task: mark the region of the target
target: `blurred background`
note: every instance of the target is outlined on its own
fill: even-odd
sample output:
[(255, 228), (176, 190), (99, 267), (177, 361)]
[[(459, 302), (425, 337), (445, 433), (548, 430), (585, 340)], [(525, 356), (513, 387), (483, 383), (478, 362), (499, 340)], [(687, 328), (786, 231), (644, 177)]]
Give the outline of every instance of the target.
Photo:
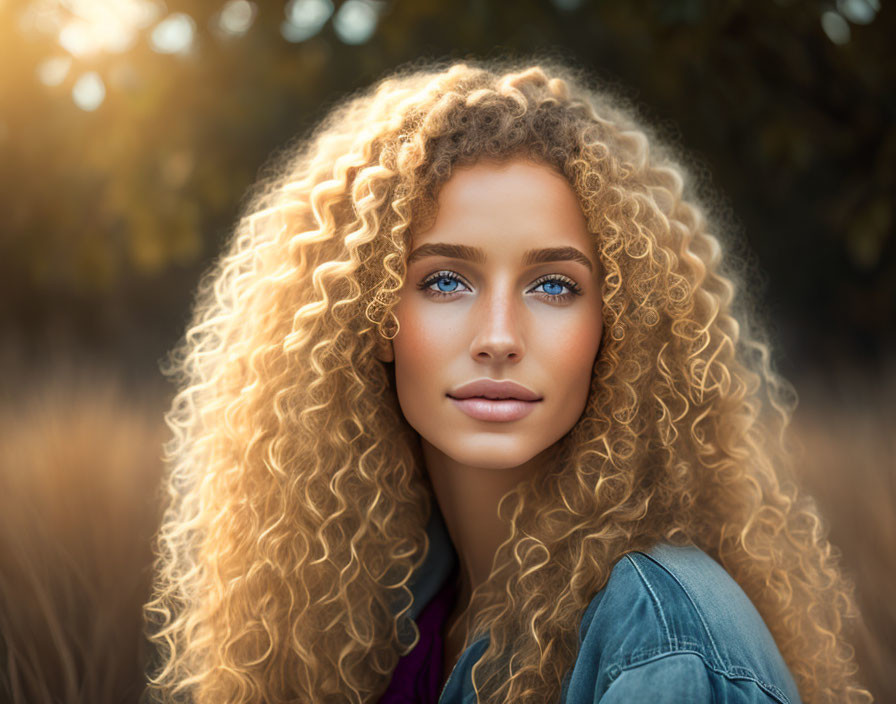
[(305, 133), (339, 98), (408, 60), (540, 54), (582, 65), (639, 106), (642, 116), (690, 154), (693, 167), (760, 275), (752, 282), (775, 346), (773, 360), (801, 395), (793, 434), (804, 450), (797, 470), (822, 511), (846, 572), (853, 579), (865, 623), (853, 635), (863, 681), (881, 702), (896, 702), (896, 607), (890, 586), (896, 574), (896, 113), (896, 10), (885, 0), (514, 0), (271, 0), (0, 0), (0, 674), (0, 702), (136, 702), (140, 695), (148, 650), (142, 640), (140, 607), (149, 594), (152, 535), (159, 520), (163, 413), (173, 391), (159, 374), (159, 363), (182, 335), (198, 278), (226, 240), (249, 188), (273, 158)]

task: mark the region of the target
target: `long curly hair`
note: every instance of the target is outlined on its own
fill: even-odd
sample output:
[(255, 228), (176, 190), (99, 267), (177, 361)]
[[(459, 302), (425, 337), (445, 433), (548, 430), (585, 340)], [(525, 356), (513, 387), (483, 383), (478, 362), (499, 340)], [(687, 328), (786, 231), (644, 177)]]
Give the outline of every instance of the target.
[(422, 461), (418, 437), (400, 412), (391, 369), (375, 355), (398, 331), (393, 309), (404, 282), (411, 233), (433, 219), (438, 191), (456, 167), (483, 159), (530, 158), (562, 172), (577, 194), (602, 267), (604, 336), (584, 413), (557, 448), (556, 470), (515, 486), (498, 507), (511, 532), (496, 554), (490, 578), (474, 592), (467, 619), (467, 644), (487, 633), (490, 645), (472, 670), (478, 702), (545, 702), (558, 700), (563, 676), (575, 662), (580, 616), (622, 555), (662, 541), (697, 545), (722, 564), (748, 595), (768, 625), (807, 702), (868, 701), (871, 696), (851, 679), (856, 669), (844, 630), (857, 615), (851, 583), (843, 576), (814, 502), (795, 486), (786, 430), (796, 404), (792, 387), (772, 369), (769, 346), (746, 293), (744, 267), (723, 254), (723, 240), (680, 157), (636, 120), (631, 106), (562, 63), (469, 62), (406, 68), (342, 102), (310, 135), (280, 158), (249, 198), (227, 249), (200, 282), (191, 323), (164, 370), (179, 386), (166, 419), (172, 435), (166, 446), (168, 509), (158, 534), (154, 594), (144, 610), (158, 653), (149, 691), (166, 702), (373, 702), (385, 690), (398, 660), (420, 637), (410, 618), (410, 578), (429, 548), (426, 530), (433, 494)]

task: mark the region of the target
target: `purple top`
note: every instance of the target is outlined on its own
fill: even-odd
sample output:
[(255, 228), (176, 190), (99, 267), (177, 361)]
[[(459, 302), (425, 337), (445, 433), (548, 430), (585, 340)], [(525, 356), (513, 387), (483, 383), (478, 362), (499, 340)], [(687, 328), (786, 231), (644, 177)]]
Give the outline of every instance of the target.
[(421, 612), (416, 621), (420, 635), (420, 639), (412, 651), (400, 658), (393, 675), (389, 686), (380, 699), (378, 704), (437, 704), (440, 694), (443, 654), (443, 629), (451, 612), (455, 605), (457, 594), (456, 579), (457, 569), (455, 569), (442, 587)]

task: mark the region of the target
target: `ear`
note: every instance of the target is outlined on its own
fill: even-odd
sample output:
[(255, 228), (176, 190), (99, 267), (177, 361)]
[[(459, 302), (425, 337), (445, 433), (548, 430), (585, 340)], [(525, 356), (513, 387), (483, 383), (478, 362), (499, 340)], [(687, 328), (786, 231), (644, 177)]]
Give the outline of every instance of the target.
[(394, 362), (394, 351), (391, 340), (379, 339), (377, 347), (376, 356), (381, 362), (388, 363)]

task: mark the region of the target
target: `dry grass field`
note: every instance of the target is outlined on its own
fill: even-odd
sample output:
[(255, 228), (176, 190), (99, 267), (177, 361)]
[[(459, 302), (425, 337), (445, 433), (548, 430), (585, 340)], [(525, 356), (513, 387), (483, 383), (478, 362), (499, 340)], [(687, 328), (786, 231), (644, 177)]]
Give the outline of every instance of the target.
[(794, 420), (794, 438), (803, 448), (803, 458), (798, 467), (803, 485), (815, 498), (828, 524), (830, 541), (841, 551), (841, 564), (856, 585), (856, 596), (864, 623), (853, 638), (863, 680), (881, 704), (896, 704), (896, 605), (891, 590), (896, 574), (896, 368), (891, 367), (887, 374), (875, 376), (843, 372), (823, 378), (806, 379), (799, 386), (801, 401)]
[(95, 377), (50, 379), (38, 388), (5, 394), (0, 412), (0, 654), (0, 701), (15, 704), (96, 704), (136, 702), (142, 691), (146, 649), (143, 639), (141, 606), (149, 592), (151, 555), (150, 540), (158, 520), (162, 430), (160, 402), (145, 395), (128, 393), (113, 382)]
[[(163, 395), (129, 390), (100, 376), (76, 377), (70, 374), (5, 389), (0, 406), (0, 701), (16, 704), (131, 703), (140, 699), (147, 650), (142, 634), (141, 608), (150, 587), (151, 537), (159, 520)], [(806, 451), (798, 467), (802, 480), (827, 517), (831, 537), (842, 553), (842, 564), (854, 580), (866, 626), (854, 635), (864, 683), (872, 689), (878, 702), (896, 702), (896, 604), (888, 591), (896, 574), (896, 375), (872, 380), (841, 375), (836, 378), (806, 380), (797, 386), (803, 399), (794, 424), (796, 438)]]

